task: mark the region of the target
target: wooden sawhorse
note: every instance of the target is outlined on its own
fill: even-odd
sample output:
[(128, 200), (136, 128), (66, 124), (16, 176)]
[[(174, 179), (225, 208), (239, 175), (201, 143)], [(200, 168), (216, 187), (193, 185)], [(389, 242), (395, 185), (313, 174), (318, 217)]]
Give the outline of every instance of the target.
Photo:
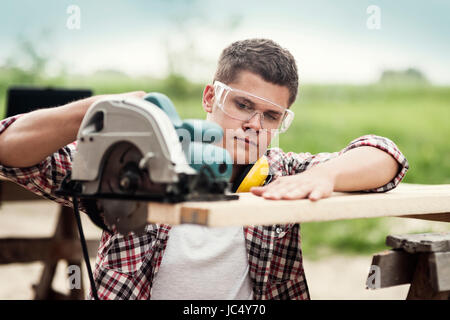
[(373, 256), (372, 264), (366, 284), (368, 288), (374, 289), (383, 288), (410, 283), (411, 285), (406, 299), (411, 300), (421, 299), (446, 300), (450, 300), (450, 232), (446, 233), (413, 234), (409, 235), (391, 235), (386, 238), (386, 244), (394, 249), (387, 250)]
[[(52, 289), (52, 284), (53, 280), (59, 260), (66, 260), (69, 265), (77, 266), (81, 269), (84, 262), (77, 227), (73, 211), (70, 207), (60, 206), (58, 221), (53, 236), (44, 238), (0, 238), (0, 264), (19, 263), (29, 263), (39, 261), (44, 261), (44, 268), (38, 283), (33, 286), (35, 300), (45, 300), (50, 299), (61, 300), (76, 299), (85, 299), (82, 273), (80, 273), (80, 289), (71, 289), (69, 295), (65, 295)], [(2, 202), (9, 201), (29, 201), (31, 205), (35, 201), (45, 201), (44, 199), (11, 182), (1, 178), (0, 185), (1, 189), (0, 198)], [(90, 257), (95, 257), (99, 244), (99, 240), (86, 240)]]

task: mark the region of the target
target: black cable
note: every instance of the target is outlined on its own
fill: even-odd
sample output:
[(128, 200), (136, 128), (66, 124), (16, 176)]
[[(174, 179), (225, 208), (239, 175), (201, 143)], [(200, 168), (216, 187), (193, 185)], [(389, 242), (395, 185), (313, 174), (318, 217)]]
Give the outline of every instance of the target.
[(89, 256), (82, 226), (78, 206), (78, 201), (76, 197), (73, 197), (73, 208), (77, 222), (78, 229), (84, 258), (88, 273), (89, 279), (90, 281), (92, 294), (95, 300), (99, 300), (93, 276), (89, 259)]

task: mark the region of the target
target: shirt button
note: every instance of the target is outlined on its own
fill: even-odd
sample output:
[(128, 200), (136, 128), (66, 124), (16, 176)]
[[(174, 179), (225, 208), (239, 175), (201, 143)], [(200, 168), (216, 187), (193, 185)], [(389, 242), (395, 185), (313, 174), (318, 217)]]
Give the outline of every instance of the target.
[(282, 228), (278, 227), (276, 228), (276, 232), (278, 235), (282, 233), (283, 229), (282, 231)]

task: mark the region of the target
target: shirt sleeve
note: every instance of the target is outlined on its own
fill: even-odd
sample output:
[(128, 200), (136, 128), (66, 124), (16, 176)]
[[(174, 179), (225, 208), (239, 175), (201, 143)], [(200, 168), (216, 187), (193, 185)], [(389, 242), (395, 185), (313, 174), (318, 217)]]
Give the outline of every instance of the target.
[(343, 150), (331, 153), (326, 152), (317, 154), (305, 153), (296, 153), (292, 152), (284, 153), (279, 148), (270, 149), (268, 153), (269, 162), (271, 162), (271, 174), (275, 177), (283, 175), (293, 175), (304, 171), (316, 165), (337, 157), (342, 154), (352, 149), (363, 146), (369, 146), (377, 148), (391, 155), (399, 163), (399, 169), (396, 176), (388, 183), (378, 188), (370, 189), (360, 191), (367, 192), (385, 192), (393, 189), (401, 182), (409, 168), (408, 161), (393, 141), (387, 138), (375, 135), (365, 135), (351, 141)]
[[(73, 155), (76, 151), (76, 141), (63, 147), (43, 160), (39, 163), (33, 166), (24, 168), (18, 168), (10, 167), (0, 164), (0, 175), (20, 185), (30, 191), (38, 195), (61, 204), (72, 207), (71, 199), (61, 196), (56, 196), (55, 191), (59, 189), (63, 180), (68, 173), (71, 172)], [(0, 121), (0, 134), (1, 134), (22, 115), (18, 115)]]

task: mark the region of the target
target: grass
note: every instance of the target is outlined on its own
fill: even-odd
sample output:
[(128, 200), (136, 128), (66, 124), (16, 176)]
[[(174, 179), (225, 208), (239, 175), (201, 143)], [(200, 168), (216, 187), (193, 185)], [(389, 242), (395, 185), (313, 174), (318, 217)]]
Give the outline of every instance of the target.
[(384, 219), (380, 218), (372, 219), (358, 219), (337, 221), (317, 222), (310, 222), (301, 225), (302, 245), (302, 249), (306, 257), (310, 259), (317, 259), (324, 255), (333, 253), (360, 254), (369, 254), (381, 251), (386, 249), (385, 243), (385, 239), (389, 232), (389, 228)]
[[(319, 85), (304, 85), (300, 90), (298, 101), (291, 107), (296, 115), (291, 128), (280, 137), (280, 147), (286, 151), (319, 153), (339, 151), (353, 139), (366, 134), (376, 134), (392, 139), (408, 159), (411, 168), (403, 181), (408, 183), (441, 184), (450, 183), (450, 149), (449, 145), (450, 129), (448, 122), (450, 118), (450, 88), (427, 86), (393, 86), (371, 85), (367, 86)], [(316, 258), (326, 253), (340, 252), (360, 254), (368, 254), (385, 249), (385, 238), (389, 233), (389, 227), (382, 218), (379, 219), (362, 219), (302, 224), (302, 247), (306, 257)], [(80, 77), (73, 77), (63, 80), (45, 80), (41, 84), (69, 87), (85, 87), (92, 88), (96, 94), (125, 92), (134, 90), (157, 91), (165, 93), (172, 99), (179, 113), (182, 118), (205, 118), (201, 103), (202, 86), (190, 85), (177, 78), (161, 81), (145, 78), (133, 79), (129, 78), (118, 80), (114, 77), (101, 75), (92, 78)], [(4, 96), (6, 85), (0, 74), (0, 109), (6, 104)]]

